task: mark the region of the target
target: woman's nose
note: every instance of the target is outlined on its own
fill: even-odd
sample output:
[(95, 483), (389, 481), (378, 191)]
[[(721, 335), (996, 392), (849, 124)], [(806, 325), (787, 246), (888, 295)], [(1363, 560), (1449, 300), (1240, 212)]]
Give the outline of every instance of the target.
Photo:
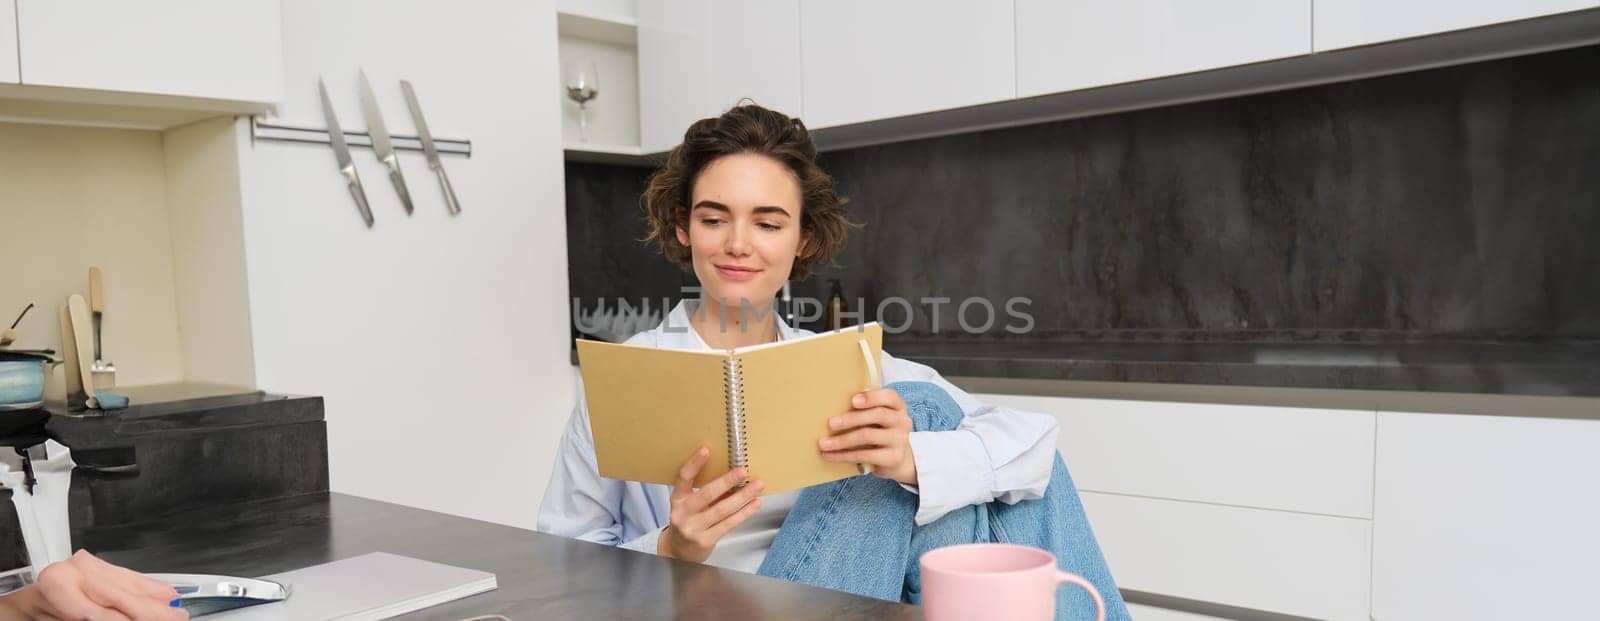
[(750, 254), (749, 232), (740, 227), (729, 227), (732, 229), (725, 240), (724, 251), (728, 254), (734, 256), (744, 256)]

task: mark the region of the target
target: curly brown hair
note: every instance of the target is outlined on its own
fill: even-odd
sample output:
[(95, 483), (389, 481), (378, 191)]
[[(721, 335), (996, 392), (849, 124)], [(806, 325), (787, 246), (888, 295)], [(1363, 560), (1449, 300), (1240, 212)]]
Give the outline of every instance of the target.
[(701, 119), (690, 125), (681, 144), (671, 150), (662, 166), (650, 178), (641, 200), (650, 228), (646, 241), (656, 240), (664, 258), (686, 270), (692, 269), (691, 250), (678, 241), (676, 229), (689, 229), (691, 189), (701, 171), (717, 158), (744, 153), (764, 155), (786, 166), (797, 177), (801, 192), (801, 233), (806, 247), (794, 264), (791, 277), (798, 280), (806, 279), (819, 264), (832, 264), (835, 254), (844, 247), (851, 223), (844, 213), (845, 199), (837, 195), (833, 179), (818, 166), (816, 149), (802, 121), (753, 103), (740, 103), (718, 117)]

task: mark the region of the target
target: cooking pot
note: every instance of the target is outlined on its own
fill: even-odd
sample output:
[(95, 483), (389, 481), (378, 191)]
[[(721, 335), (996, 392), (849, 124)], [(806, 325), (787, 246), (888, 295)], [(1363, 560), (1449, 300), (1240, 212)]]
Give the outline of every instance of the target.
[(53, 362), (49, 356), (40, 354), (0, 351), (0, 411), (21, 410), (42, 407), (45, 382), (48, 368)]

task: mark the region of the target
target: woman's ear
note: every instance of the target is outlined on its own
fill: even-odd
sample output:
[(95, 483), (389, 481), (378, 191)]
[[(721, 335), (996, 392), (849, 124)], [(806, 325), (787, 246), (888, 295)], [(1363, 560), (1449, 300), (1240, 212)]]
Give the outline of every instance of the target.
[(802, 234), (802, 238), (798, 247), (796, 257), (801, 258), (807, 256), (812, 240), (812, 233), (808, 231)]
[(690, 246), (689, 237), (685, 228), (681, 226), (677, 226), (675, 229), (675, 234), (678, 241), (682, 246), (686, 248)]

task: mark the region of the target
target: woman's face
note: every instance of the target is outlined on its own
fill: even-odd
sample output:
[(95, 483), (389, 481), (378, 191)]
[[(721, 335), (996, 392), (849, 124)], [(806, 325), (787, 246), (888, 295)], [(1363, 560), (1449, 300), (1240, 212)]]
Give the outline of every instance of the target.
[(764, 155), (736, 154), (718, 158), (703, 168), (691, 186), (689, 228), (677, 230), (677, 240), (691, 250), (693, 268), (702, 288), (702, 296), (717, 303), (726, 303), (730, 319), (746, 302), (765, 313), (789, 275), (795, 259), (802, 253), (804, 240), (801, 231), (801, 192), (798, 179), (786, 166)]

